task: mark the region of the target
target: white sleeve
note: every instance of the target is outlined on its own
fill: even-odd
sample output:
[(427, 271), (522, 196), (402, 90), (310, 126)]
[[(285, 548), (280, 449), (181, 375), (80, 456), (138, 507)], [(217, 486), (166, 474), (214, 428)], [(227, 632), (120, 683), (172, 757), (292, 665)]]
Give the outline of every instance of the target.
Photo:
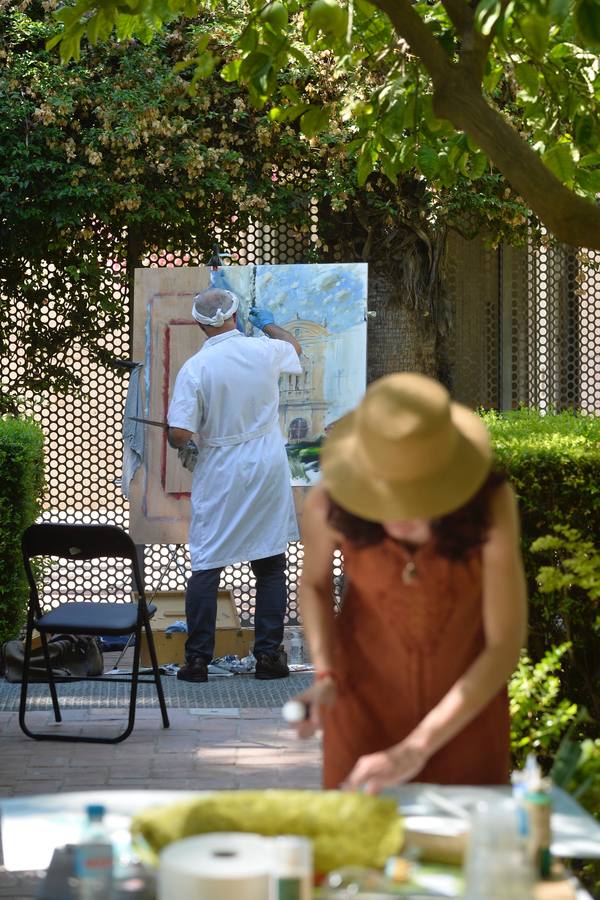
[(274, 358), (275, 366), (278, 375), (279, 373), (301, 374), (302, 368), (299, 356), (291, 343), (283, 340), (268, 338)]
[(184, 365), (177, 375), (168, 411), (167, 418), (169, 427), (184, 429), (195, 433), (199, 431), (202, 419), (203, 401), (199, 386), (196, 381), (192, 378), (189, 367)]

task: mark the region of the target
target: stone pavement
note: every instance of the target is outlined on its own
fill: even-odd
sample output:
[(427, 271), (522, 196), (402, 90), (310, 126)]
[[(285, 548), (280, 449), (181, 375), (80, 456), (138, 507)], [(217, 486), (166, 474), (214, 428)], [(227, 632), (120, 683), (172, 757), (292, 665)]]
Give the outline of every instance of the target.
[[(280, 708), (192, 709), (169, 709), (171, 728), (163, 729), (158, 708), (137, 710), (135, 727), (131, 736), (120, 744), (110, 745), (39, 742), (27, 738), (20, 730), (16, 712), (0, 712), (0, 797), (96, 789), (223, 789), (277, 787), (318, 788), (320, 780), (320, 748), (318, 740), (299, 741), (282, 720)], [(64, 725), (55, 725), (51, 712), (31, 712), (27, 720), (35, 727), (68, 728), (83, 733), (93, 726), (95, 730), (116, 734), (126, 710), (107, 709), (63, 710)], [(35, 897), (37, 878), (33, 873), (10, 873), (0, 868), (0, 897), (16, 900)]]

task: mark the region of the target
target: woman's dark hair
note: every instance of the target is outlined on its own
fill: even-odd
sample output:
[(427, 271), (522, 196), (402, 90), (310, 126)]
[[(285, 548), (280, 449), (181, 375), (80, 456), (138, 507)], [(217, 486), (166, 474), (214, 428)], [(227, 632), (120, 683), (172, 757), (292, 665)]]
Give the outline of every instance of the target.
[[(431, 520), (431, 527), (437, 550), (441, 555), (456, 560), (464, 559), (485, 542), (490, 523), (489, 519), (490, 501), (491, 496), (499, 486), (507, 480), (505, 471), (495, 468), (490, 473), (478, 492), (464, 505), (445, 516)], [(359, 547), (365, 547), (377, 544), (388, 537), (381, 523), (366, 520), (347, 512), (329, 497), (328, 522), (333, 528), (341, 533), (352, 543)]]

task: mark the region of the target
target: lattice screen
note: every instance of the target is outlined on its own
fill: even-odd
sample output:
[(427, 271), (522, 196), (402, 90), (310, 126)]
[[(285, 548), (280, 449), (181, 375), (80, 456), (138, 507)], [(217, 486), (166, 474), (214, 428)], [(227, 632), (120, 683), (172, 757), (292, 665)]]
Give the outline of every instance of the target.
[(548, 245), (538, 248), (488, 250), (478, 241), (467, 241), (452, 234), (448, 247), (447, 283), (454, 324), (450, 344), (455, 397), (473, 407), (512, 409), (524, 404), (544, 411), (577, 410), (600, 415), (600, 253)]
[[(472, 406), (510, 408), (522, 403), (546, 409), (573, 408), (600, 415), (600, 254), (549, 247), (534, 252), (485, 250), (480, 244), (453, 237), (449, 253), (448, 286), (455, 317), (450, 348), (456, 397)], [(93, 364), (78, 347), (72, 347), (69, 363), (83, 378), (82, 398), (48, 398), (31, 406), (46, 435), (48, 491), (44, 519), (115, 523), (128, 528), (128, 507), (119, 486), (122, 455), (121, 427), (127, 384), (126, 370), (106, 369)], [(233, 264), (304, 262), (312, 234), (291, 233), (284, 228), (262, 226), (237, 235), (229, 231), (219, 235), (222, 249), (231, 252)], [(145, 548), (144, 563), (147, 590), (183, 590), (190, 567), (186, 552), (173, 546), (153, 546)], [(254, 584), (248, 564), (232, 567), (224, 573), (223, 586), (232, 588), (243, 624), (249, 624), (253, 610)], [(144, 266), (200, 265), (206, 261), (197, 251), (171, 248), (147, 253)], [(106, 287), (127, 302), (127, 280), (121, 247), (107, 248), (107, 264)], [(297, 621), (297, 581), (302, 559), (302, 547), (292, 544), (288, 554), (289, 596), (288, 623)], [(116, 358), (129, 359), (129, 335), (126, 329), (106, 339), (107, 347)], [(23, 365), (24, 360), (14, 357), (3, 361), (4, 375)], [(334, 579), (339, 589), (341, 566), (338, 558)], [(45, 314), (51, 323), (53, 313), (51, 303)], [(317, 233), (316, 210), (311, 231)]]
[(580, 410), (592, 414), (600, 414), (600, 361), (598, 355), (600, 344), (600, 253), (548, 245), (535, 253), (528, 252), (525, 275), (526, 291), (515, 303), (513, 331), (516, 352), (513, 403), (521, 402), (544, 410)]

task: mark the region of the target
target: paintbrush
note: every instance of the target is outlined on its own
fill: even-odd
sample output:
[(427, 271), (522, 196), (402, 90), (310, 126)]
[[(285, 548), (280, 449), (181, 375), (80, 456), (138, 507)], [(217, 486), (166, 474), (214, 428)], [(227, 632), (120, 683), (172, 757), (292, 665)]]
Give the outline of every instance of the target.
[(165, 429), (169, 427), (168, 423), (161, 422), (154, 420), (133, 416), (126, 416), (127, 419), (158, 427)]

